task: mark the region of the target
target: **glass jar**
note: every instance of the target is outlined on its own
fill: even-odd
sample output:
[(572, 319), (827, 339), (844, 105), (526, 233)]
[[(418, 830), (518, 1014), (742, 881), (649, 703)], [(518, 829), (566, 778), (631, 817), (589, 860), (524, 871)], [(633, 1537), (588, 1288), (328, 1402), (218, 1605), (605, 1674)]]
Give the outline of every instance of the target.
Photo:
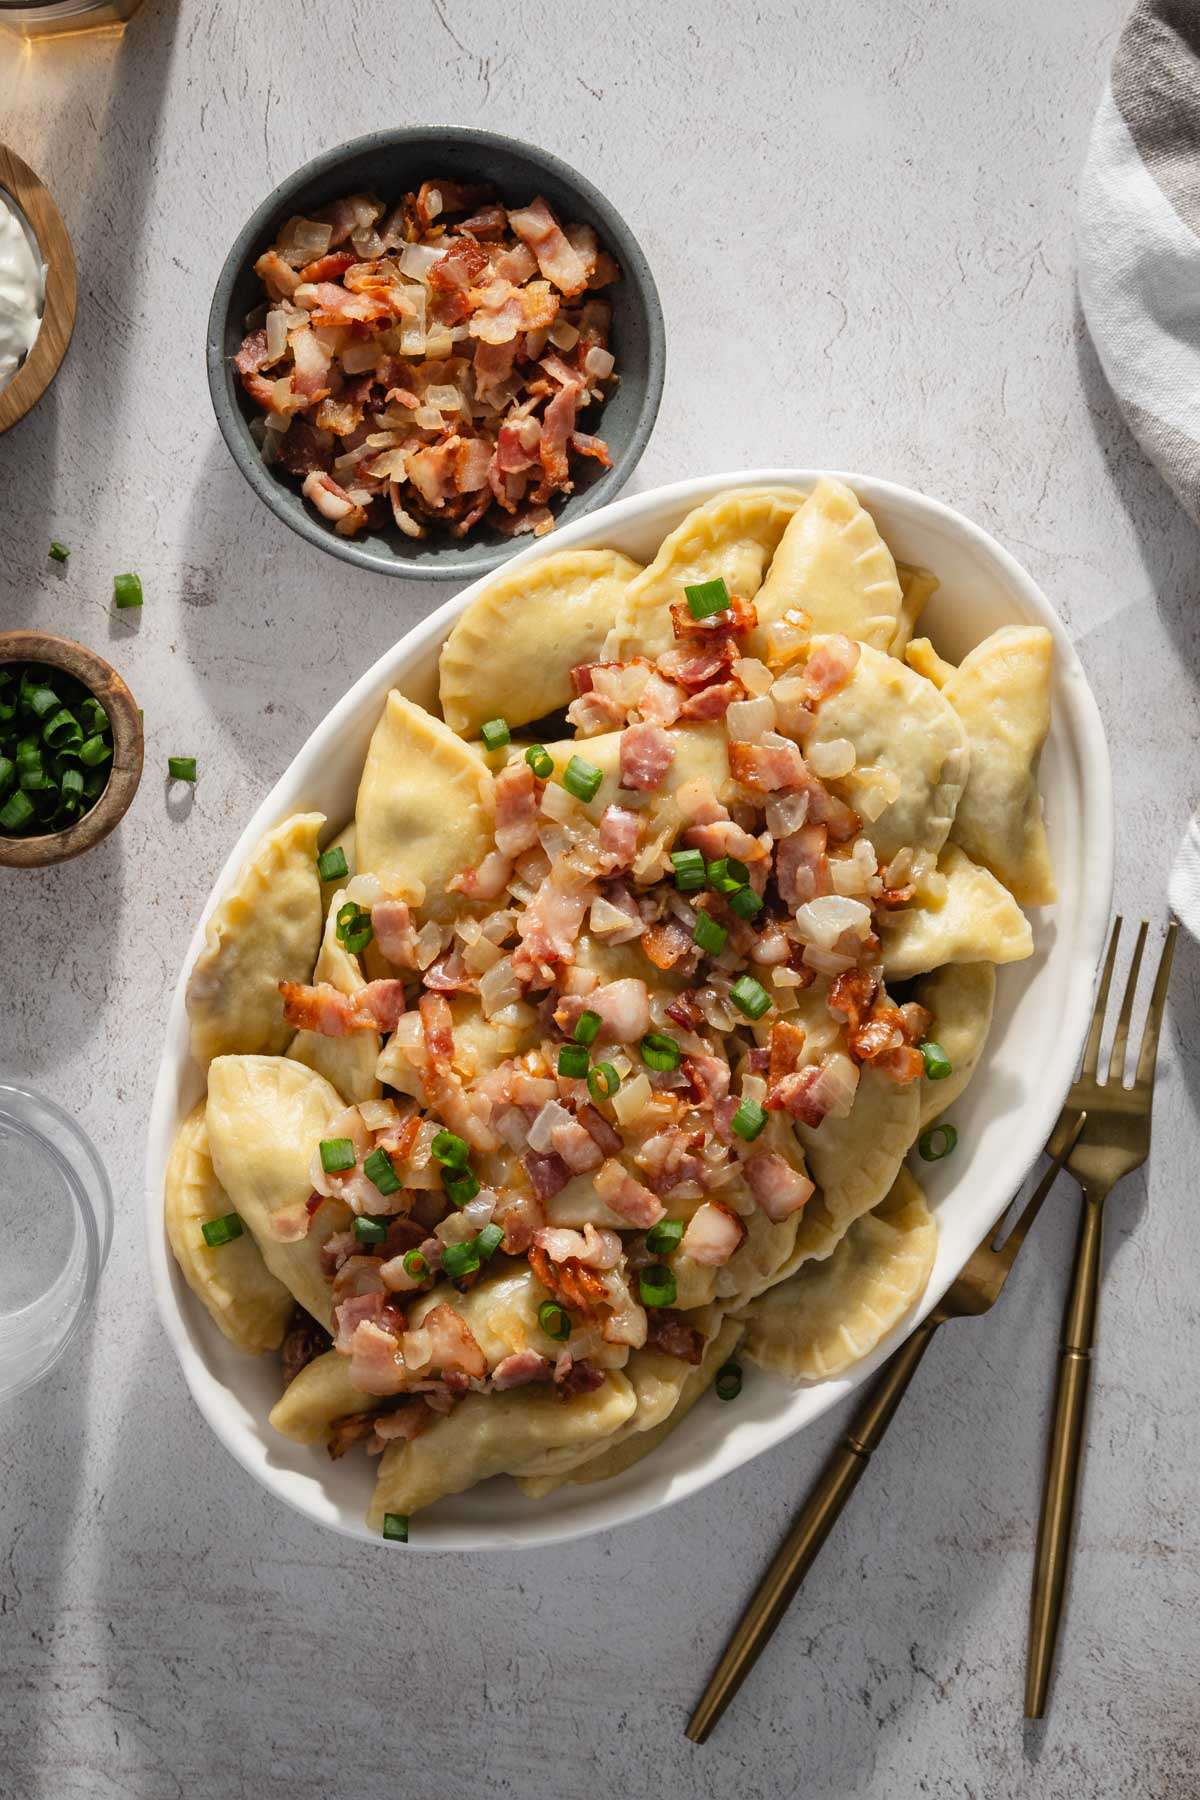
[(139, 8), (143, 0), (0, 0), (0, 26), (26, 39), (36, 39), (65, 34), (121, 28)]
[(14, 1396), (44, 1377), (67, 1351), (92, 1304), (111, 1241), (113, 1216), (111, 1187), (97, 1152), (75, 1121), (53, 1102), (17, 1086), (0, 1083), (0, 1401)]

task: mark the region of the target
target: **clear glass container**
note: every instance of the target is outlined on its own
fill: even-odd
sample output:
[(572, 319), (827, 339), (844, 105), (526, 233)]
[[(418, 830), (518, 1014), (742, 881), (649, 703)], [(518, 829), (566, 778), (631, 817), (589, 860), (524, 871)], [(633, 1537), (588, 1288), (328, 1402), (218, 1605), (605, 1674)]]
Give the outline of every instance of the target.
[(69, 33), (121, 29), (142, 4), (142, 0), (0, 0), (0, 26), (26, 39), (36, 39)]
[(107, 1174), (92, 1144), (73, 1119), (53, 1102), (16, 1086), (0, 1084), (0, 1401), (18, 1394), (45, 1376), (67, 1351), (91, 1305), (109, 1251), (113, 1221), (112, 1194)]

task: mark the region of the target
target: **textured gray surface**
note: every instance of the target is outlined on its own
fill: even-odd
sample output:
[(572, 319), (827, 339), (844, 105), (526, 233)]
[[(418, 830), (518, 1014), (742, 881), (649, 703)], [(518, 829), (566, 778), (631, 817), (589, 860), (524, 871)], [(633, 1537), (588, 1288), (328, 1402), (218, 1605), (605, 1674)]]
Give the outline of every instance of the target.
[[(681, 1737), (701, 1678), (837, 1427), (837, 1416), (663, 1518), (538, 1556), (410, 1561), (351, 1549), (273, 1505), (222, 1453), (190, 1404), (147, 1295), (140, 1229), (142, 1141), (162, 1016), (191, 923), (235, 831), (332, 699), (438, 595), (322, 559), (256, 508), (218, 440), (205, 391), (201, 333), (211, 285), (234, 229), (273, 182), (321, 146), (389, 121), (461, 121), (533, 136), (600, 181), (640, 234), (656, 270), (670, 329), (666, 402), (637, 484), (763, 460), (868, 468), (918, 485), (976, 515), (1026, 562), (1068, 619), (1112, 732), (1118, 799), (1118, 896), (1127, 913), (1162, 917), (1168, 861), (1195, 794), (1197, 536), (1127, 438), (1084, 337), (1073, 294), (1072, 185), (1121, 8), (1004, 0), (644, 8), (592, 0), (587, 45), (544, 0), (150, 3), (120, 47), (82, 43), (0, 61), (0, 132), (47, 177), (73, 229), (82, 275), (77, 340), (49, 401), (0, 443), (0, 624), (45, 624), (106, 647), (146, 707), (149, 768), (118, 836), (77, 866), (3, 879), (0, 1064), (76, 1110), (106, 1157), (117, 1193), (118, 1232), (93, 1329), (57, 1377), (0, 1418), (0, 1793), (5, 1800), (356, 1799), (381, 1793), (867, 1797), (1190, 1796), (1200, 1793), (1195, 1228), (1200, 953), (1187, 946), (1178, 965), (1152, 1166), (1112, 1206), (1104, 1326), (1074, 1590), (1051, 1720), (1023, 1731), (1020, 1684), (1039, 1453), (1072, 1206), (1064, 1185), (996, 1314), (939, 1342), (866, 1484), (736, 1707), (705, 1750)], [(170, 804), (160, 771), (179, 751), (197, 753), (203, 775), (192, 806)], [(112, 572), (140, 570), (148, 604), (135, 622), (109, 609)], [(74, 547), (65, 572), (45, 560), (52, 534)]]

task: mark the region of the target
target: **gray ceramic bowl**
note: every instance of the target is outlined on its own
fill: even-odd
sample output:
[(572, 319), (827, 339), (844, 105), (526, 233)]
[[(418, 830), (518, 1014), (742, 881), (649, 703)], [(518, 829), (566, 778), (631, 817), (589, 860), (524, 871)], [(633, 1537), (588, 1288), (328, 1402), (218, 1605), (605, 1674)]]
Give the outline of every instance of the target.
[(556, 521), (568, 522), (612, 500), (631, 474), (647, 442), (659, 408), (666, 364), (662, 309), (648, 263), (624, 220), (592, 184), (550, 153), (491, 132), (443, 127), (379, 131), (323, 153), (280, 184), (246, 222), (231, 248), (218, 278), (209, 317), (206, 350), (209, 385), (219, 427), (239, 468), (259, 497), (285, 524), (318, 547), (364, 568), (410, 578), (440, 578), (468, 582), (502, 563), (530, 540), (481, 529), (464, 541), (442, 538), (412, 541), (392, 527), (349, 538), (339, 537), (304, 501), (294, 480), (265, 466), (248, 428), (255, 410), (242, 391), (231, 361), (245, 333), (244, 319), (265, 297), (252, 265), (290, 215), (308, 212), (357, 189), (370, 189), (391, 203), (424, 180), (441, 175), (463, 181), (491, 181), (508, 203), (522, 204), (542, 192), (560, 218), (590, 223), (621, 266), (621, 280), (604, 293), (613, 305), (612, 345), (620, 378), (595, 427), (608, 442), (614, 465), (606, 471), (589, 458), (575, 471), (576, 492), (554, 508)]

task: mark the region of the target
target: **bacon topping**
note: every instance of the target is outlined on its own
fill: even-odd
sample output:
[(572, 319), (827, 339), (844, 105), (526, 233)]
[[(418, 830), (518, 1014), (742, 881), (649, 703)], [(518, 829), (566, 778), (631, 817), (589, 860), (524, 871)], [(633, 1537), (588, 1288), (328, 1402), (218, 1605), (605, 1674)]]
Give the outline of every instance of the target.
[(354, 995), (345, 995), (328, 983), (312, 985), (283, 980), (277, 984), (283, 999), (285, 1021), (295, 1028), (313, 1031), (326, 1036), (339, 1037), (366, 1030), (389, 1032), (393, 1030), (405, 1006), (403, 982), (397, 980), (384, 979), (368, 983)]
[(631, 725), (622, 732), (620, 747), (620, 785), (626, 789), (649, 791), (659, 786), (671, 765), (675, 754), (674, 745), (664, 729), (654, 724)]
[(657, 1223), (665, 1214), (665, 1209), (654, 1193), (639, 1182), (614, 1157), (606, 1160), (593, 1178), (593, 1185), (598, 1196), (609, 1208), (637, 1229), (646, 1229)]
[(746, 1160), (743, 1166), (750, 1189), (759, 1208), (774, 1222), (780, 1222), (805, 1205), (814, 1191), (814, 1184), (776, 1152), (759, 1152)]

